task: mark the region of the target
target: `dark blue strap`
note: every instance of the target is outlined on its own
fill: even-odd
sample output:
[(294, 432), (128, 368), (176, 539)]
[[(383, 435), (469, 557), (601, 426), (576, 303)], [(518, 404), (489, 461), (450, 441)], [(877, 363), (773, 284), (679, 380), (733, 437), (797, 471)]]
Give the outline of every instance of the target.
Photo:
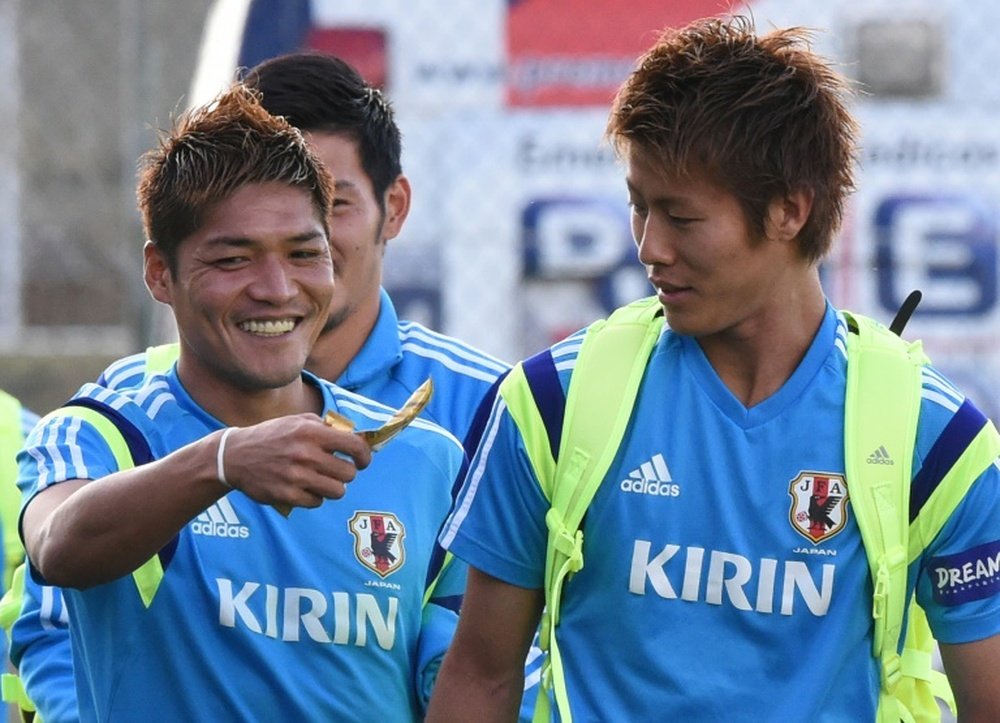
[(546, 350), (526, 360), (522, 363), (526, 379), (546, 430), (553, 459), (558, 461), (566, 399), (551, 352)]
[(490, 386), (477, 408), (463, 442), (464, 449), (469, 460), (473, 458), (486, 427), (501, 383), (510, 372), (506, 371)]
[(985, 415), (969, 400), (965, 400), (933, 445), (911, 485), (909, 519), (911, 523), (916, 519), (926, 502), (968, 446), (987, 422)]

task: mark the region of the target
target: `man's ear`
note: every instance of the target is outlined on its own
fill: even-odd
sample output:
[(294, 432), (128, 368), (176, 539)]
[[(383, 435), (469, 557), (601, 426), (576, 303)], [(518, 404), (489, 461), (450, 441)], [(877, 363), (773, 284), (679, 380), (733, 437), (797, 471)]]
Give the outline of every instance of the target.
[(808, 220), (813, 206), (814, 192), (810, 189), (800, 189), (792, 191), (786, 195), (777, 197), (770, 202), (766, 224), (766, 233), (769, 238), (782, 241), (789, 241), (796, 238)]
[(152, 242), (147, 240), (143, 250), (144, 258), (144, 278), (146, 286), (154, 299), (165, 304), (171, 304), (172, 298), (171, 292), (173, 279), (169, 264), (161, 249)]
[(393, 239), (399, 234), (410, 210), (411, 196), (412, 191), (408, 178), (404, 175), (400, 175), (390, 184), (385, 194), (385, 217), (382, 232), (383, 240)]

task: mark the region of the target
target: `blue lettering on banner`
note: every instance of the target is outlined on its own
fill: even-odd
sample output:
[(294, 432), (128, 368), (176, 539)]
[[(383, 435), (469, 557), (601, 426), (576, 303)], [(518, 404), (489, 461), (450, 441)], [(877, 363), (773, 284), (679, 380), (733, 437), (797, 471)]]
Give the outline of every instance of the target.
[(890, 197), (880, 204), (875, 212), (876, 254), (879, 301), (886, 310), (894, 313), (911, 290), (917, 288), (924, 292), (924, 301), (915, 314), (924, 316), (983, 315), (993, 309), (997, 301), (998, 276), (997, 261), (997, 227), (995, 213), (985, 202), (970, 196), (935, 196), (909, 195)]
[(607, 274), (623, 264), (627, 258), (634, 258), (634, 247), (631, 237), (627, 208), (623, 203), (597, 197), (563, 197), (537, 199), (528, 204), (522, 214), (524, 271), (527, 278), (560, 279), (570, 278), (591, 279)]
[(620, 200), (597, 196), (566, 197), (534, 199), (522, 211), (522, 255), (524, 278), (552, 281), (576, 279), (591, 281), (595, 300), (608, 311), (650, 293), (644, 270), (636, 258), (636, 249), (632, 237), (627, 205)]
[(953, 606), (972, 601), (988, 598), (1000, 592), (1000, 541), (994, 541), (951, 555), (932, 558), (927, 566), (931, 579), (934, 598), (938, 604)]

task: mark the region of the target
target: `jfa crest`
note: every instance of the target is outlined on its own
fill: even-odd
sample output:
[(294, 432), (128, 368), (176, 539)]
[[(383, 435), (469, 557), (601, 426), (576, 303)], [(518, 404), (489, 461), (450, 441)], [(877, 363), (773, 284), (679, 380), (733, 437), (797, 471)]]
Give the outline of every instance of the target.
[(400, 568), (405, 560), (405, 549), (403, 545), (405, 534), (405, 527), (394, 514), (382, 512), (356, 511), (349, 523), (349, 528), (355, 539), (354, 553), (358, 561), (384, 579)]
[(790, 522), (795, 530), (815, 544), (823, 541), (839, 533), (846, 525), (848, 492), (845, 478), (838, 474), (815, 472), (801, 472), (791, 483), (789, 490), (792, 500), (790, 512)]

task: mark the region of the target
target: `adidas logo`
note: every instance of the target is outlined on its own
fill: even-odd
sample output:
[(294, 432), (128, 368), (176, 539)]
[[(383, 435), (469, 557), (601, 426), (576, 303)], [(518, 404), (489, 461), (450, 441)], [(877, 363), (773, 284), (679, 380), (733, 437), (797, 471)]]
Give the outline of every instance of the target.
[(657, 454), (629, 473), (628, 477), (620, 482), (620, 489), (625, 492), (664, 497), (675, 497), (680, 495), (680, 485), (673, 482), (670, 472), (662, 455)]
[(884, 446), (881, 446), (868, 456), (866, 462), (869, 464), (894, 465), (894, 462)]
[(240, 538), (247, 538), (250, 534), (249, 528), (241, 523), (232, 505), (227, 497), (223, 497), (200, 514), (191, 524), (191, 529), (194, 534), (217, 537)]

